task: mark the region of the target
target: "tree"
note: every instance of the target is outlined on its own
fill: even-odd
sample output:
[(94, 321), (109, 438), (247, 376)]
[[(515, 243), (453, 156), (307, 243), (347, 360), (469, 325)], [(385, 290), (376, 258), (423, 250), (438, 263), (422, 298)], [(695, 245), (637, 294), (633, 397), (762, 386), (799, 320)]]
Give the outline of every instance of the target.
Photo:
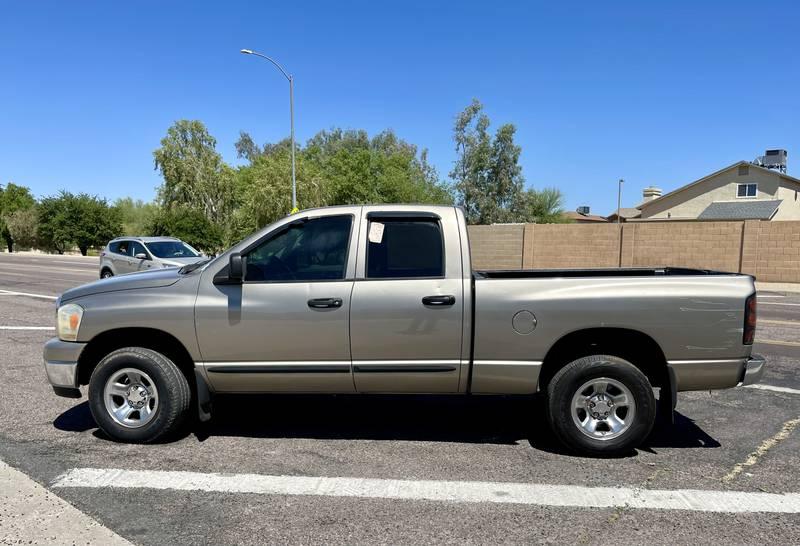
[(14, 241), (13, 236), (9, 230), (6, 222), (9, 215), (17, 211), (33, 208), (35, 204), (35, 199), (31, 194), (29, 188), (9, 182), (4, 189), (1, 185), (0, 188), (0, 235), (5, 242), (9, 252), (13, 252)]
[(37, 244), (38, 215), (35, 207), (28, 208), (17, 210), (5, 216), (4, 220), (8, 231), (13, 241), (14, 248), (17, 250), (21, 247), (34, 248)]
[(121, 215), (119, 209), (108, 205), (106, 200), (83, 193), (76, 195), (62, 190), (58, 195), (42, 199), (39, 205), (39, 236), (45, 246), (55, 249), (60, 255), (72, 245), (77, 246), (82, 255), (87, 255), (89, 248), (101, 246), (122, 233)]
[[(307, 144), (296, 152), (298, 207), (304, 208), (341, 204), (395, 203), (399, 202), (452, 204), (453, 198), (449, 188), (439, 180), (436, 170), (428, 163), (426, 151), (419, 152), (417, 147), (400, 139), (391, 131), (385, 131), (370, 138), (366, 131), (333, 129), (320, 132), (310, 139)], [(239, 206), (234, 215), (231, 236), (241, 237), (287, 214), (291, 208), (291, 144), (286, 140), (258, 147), (247, 133), (242, 133), (237, 148), (241, 156), (251, 158), (251, 164), (237, 169), (236, 200)]]
[(233, 190), (234, 170), (224, 162), (220, 154), (216, 151), (216, 140), (211, 136), (203, 123), (199, 121), (179, 120), (168, 129), (167, 134), (161, 141), (161, 147), (153, 152), (156, 169), (162, 174), (164, 181), (159, 190), (159, 199), (162, 205), (168, 209), (182, 206), (201, 211), (210, 222), (218, 226), (222, 224), (233, 209)]
[(170, 209), (162, 209), (152, 217), (146, 230), (150, 235), (159, 236), (170, 236), (179, 238), (194, 247), (208, 253), (215, 253), (222, 248), (222, 234), (220, 229), (212, 223), (208, 219), (202, 212), (185, 206), (181, 206)]
[(535, 223), (568, 223), (569, 219), (563, 215), (563, 196), (559, 190), (555, 188), (545, 188), (539, 191), (533, 189), (529, 189), (525, 191), (522, 197), (522, 208), (517, 212), (517, 216), (521, 221)]
[(123, 234), (129, 236), (140, 236), (146, 233), (148, 228), (152, 224), (154, 216), (159, 212), (157, 203), (147, 203), (141, 200), (135, 200), (129, 197), (116, 199), (114, 205), (120, 212), (123, 229)]
[(488, 130), (491, 121), (483, 111), (483, 106), (477, 99), (473, 99), (470, 105), (457, 115), (454, 127), (453, 135), (456, 146), (457, 159), (449, 177), (453, 180), (458, 203), (463, 207), (468, 223), (481, 223), (483, 206), (485, 199), (483, 192), (488, 184), (487, 180), (491, 164), (492, 143)]

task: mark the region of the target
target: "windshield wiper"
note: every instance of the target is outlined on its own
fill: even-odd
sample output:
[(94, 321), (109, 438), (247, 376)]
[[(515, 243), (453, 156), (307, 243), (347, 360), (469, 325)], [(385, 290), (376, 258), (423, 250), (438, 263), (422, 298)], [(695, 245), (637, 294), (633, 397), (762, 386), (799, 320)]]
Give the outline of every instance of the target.
[(179, 271), (180, 274), (186, 274), (191, 272), (203, 266), (211, 261), (211, 257), (201, 261), (186, 265), (180, 268)]

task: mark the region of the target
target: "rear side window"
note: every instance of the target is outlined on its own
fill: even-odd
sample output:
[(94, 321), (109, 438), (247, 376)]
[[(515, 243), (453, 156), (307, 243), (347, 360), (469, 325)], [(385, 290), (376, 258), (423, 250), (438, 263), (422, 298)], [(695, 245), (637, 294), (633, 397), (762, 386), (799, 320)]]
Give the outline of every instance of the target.
[(370, 221), (367, 254), (367, 278), (395, 278), (444, 277), (443, 242), (441, 228), (438, 220), (428, 219), (399, 220), (394, 219), (378, 219)]
[(130, 245), (130, 241), (117, 241), (109, 244), (109, 251), (113, 253), (124, 255), (129, 255)]

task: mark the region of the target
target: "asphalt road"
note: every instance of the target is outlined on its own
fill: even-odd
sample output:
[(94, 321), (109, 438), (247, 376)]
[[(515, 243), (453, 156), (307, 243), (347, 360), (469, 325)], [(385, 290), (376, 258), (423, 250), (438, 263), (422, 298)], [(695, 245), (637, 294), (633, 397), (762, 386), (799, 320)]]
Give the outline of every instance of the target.
[[(347, 496), (347, 491), (275, 494), (206, 489), (191, 490), (170, 472), (214, 473), (218, 482), (234, 475), (336, 477), (365, 479), (364, 483), (404, 480), (430, 487), (430, 480), (449, 482), (441, 487), (461, 488), (467, 482), (492, 482), (499, 490), (513, 484), (558, 486), (624, 487), (645, 498), (650, 490), (700, 490), (708, 492), (800, 493), (800, 431), (791, 426), (800, 416), (800, 297), (761, 293), (756, 351), (766, 355), (770, 364), (763, 383), (778, 390), (743, 388), (717, 392), (681, 393), (675, 426), (662, 426), (637, 455), (608, 461), (565, 455), (547, 431), (538, 401), (518, 398), (261, 396), (221, 399), (213, 421), (174, 442), (149, 446), (124, 445), (110, 441), (97, 431), (85, 401), (56, 398), (44, 378), (40, 348), (53, 331), (6, 328), (53, 326), (54, 296), (64, 289), (97, 277), (97, 261), (78, 258), (0, 255), (0, 457), (130, 541), (141, 544), (356, 543), (510, 542), (607, 543), (800, 543), (800, 513), (751, 512), (738, 514), (734, 505), (717, 512), (605, 506), (589, 493), (584, 506), (552, 506), (509, 502), (447, 501), (410, 498)], [(53, 487), (57, 477), (75, 468), (165, 471), (163, 487)]]

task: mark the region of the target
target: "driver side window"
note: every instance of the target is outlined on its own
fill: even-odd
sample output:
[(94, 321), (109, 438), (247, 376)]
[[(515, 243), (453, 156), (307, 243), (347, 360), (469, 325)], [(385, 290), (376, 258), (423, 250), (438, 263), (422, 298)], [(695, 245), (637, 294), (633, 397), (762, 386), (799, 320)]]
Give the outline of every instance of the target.
[(290, 224), (249, 252), (245, 257), (246, 268), (244, 282), (264, 282), (334, 280), (344, 279), (353, 216), (347, 215), (317, 218)]

